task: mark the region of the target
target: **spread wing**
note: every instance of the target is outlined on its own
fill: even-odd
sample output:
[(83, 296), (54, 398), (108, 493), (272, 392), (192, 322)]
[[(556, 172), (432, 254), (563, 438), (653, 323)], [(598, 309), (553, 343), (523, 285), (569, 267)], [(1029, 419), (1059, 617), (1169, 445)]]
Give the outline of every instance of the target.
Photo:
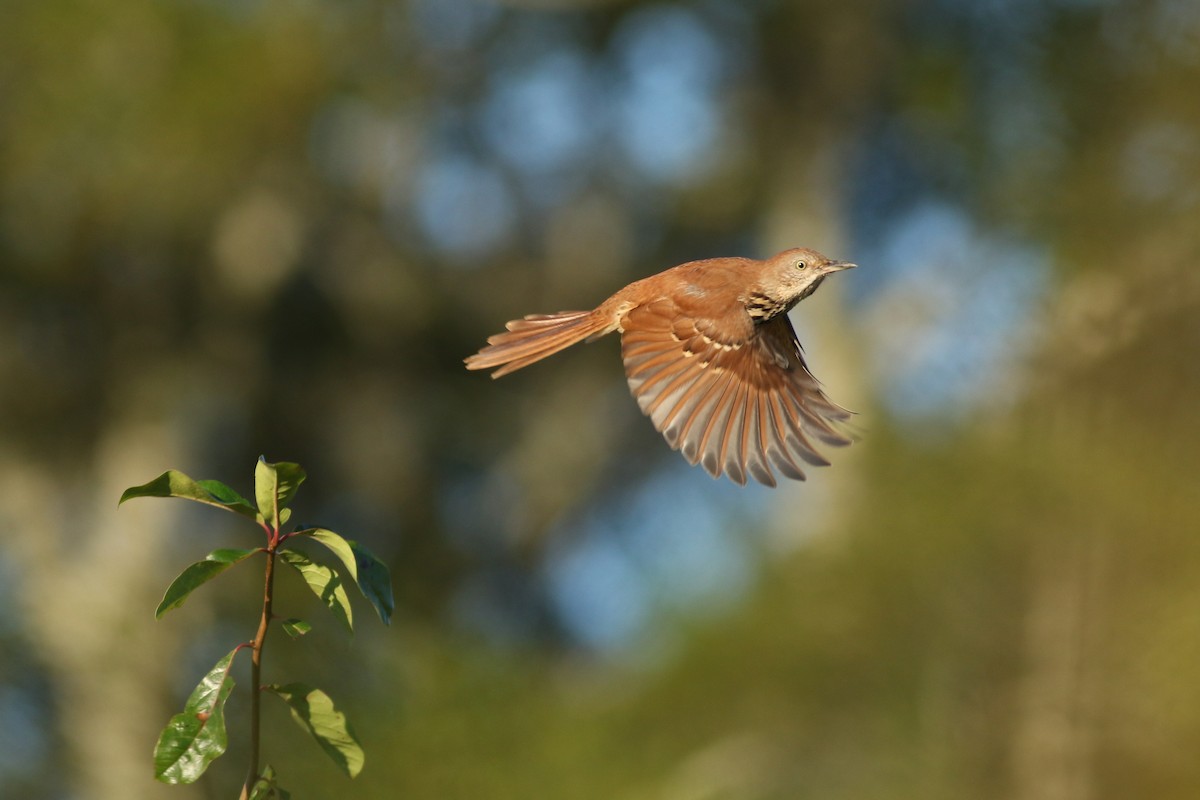
[(669, 298), (631, 310), (622, 322), (622, 353), (630, 389), (644, 412), (673, 448), (679, 449), (690, 464), (701, 463), (714, 478), (724, 473), (741, 485), (748, 475), (767, 485), (776, 485), (772, 466), (788, 478), (804, 480), (800, 462), (823, 466), (829, 463), (813, 446), (813, 439), (838, 447), (850, 443), (834, 426), (850, 417), (850, 412), (829, 401), (806, 366), (794, 329), (784, 313), (760, 325), (750, 319), (708, 320), (688, 316)]

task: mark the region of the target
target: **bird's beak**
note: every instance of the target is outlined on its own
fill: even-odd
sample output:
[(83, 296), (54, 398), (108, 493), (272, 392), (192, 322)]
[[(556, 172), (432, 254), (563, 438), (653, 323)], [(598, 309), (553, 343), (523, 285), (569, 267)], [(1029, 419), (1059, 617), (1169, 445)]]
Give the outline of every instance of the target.
[(855, 268), (857, 265), (850, 262), (838, 261), (840, 262), (831, 262), (826, 265), (824, 269), (825, 272), (830, 273), (843, 270)]

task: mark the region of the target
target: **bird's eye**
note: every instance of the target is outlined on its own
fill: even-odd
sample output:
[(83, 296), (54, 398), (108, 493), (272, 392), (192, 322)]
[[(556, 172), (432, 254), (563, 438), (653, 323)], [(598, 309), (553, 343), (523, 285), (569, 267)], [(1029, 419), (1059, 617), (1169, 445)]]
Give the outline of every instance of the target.
[(795, 265), (798, 270), (802, 270), (806, 269), (807, 265), (805, 261), (801, 260), (797, 261)]

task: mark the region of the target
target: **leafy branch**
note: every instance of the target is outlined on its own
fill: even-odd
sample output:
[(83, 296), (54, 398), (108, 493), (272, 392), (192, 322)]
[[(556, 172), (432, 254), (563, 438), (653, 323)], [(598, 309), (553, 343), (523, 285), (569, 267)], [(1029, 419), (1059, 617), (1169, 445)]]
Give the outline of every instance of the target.
[[(261, 715), (260, 702), (263, 691), (279, 697), (289, 706), (293, 719), (308, 732), (344, 773), (352, 779), (361, 771), (365, 756), (347, 720), (324, 691), (301, 683), (263, 685), (261, 676), (264, 647), (273, 621), (275, 566), (280, 561), (296, 570), (314, 593), (348, 631), (353, 632), (353, 615), (345, 585), (354, 583), (386, 625), (395, 609), (388, 567), (362, 545), (325, 528), (314, 527), (282, 532), (291, 515), (290, 502), (307, 476), (297, 463), (269, 463), (260, 457), (255, 472), (255, 505), (218, 480), (195, 480), (172, 469), (148, 483), (125, 490), (119, 502), (141, 497), (178, 497), (230, 511), (258, 524), (265, 535), (265, 545), (251, 549), (218, 548), (187, 568), (170, 584), (155, 612), (156, 619), (182, 605), (194, 590), (235, 566), (261, 553), (265, 558), (261, 614), (254, 638), (238, 645), (214, 665), (189, 696), (182, 712), (172, 717), (160, 737), (154, 756), (156, 779), (171, 784), (194, 783), (228, 747), (223, 708), (235, 685), (230, 673), (233, 661), (242, 649), (250, 649), (252, 685), (249, 742), (249, 769), (241, 793), (242, 800), (260, 800), (289, 797), (269, 763), (260, 771)], [(290, 546), (300, 537), (322, 544), (336, 558), (335, 568), (318, 563)], [(308, 622), (295, 618), (280, 619), (281, 628), (294, 639), (312, 630)]]

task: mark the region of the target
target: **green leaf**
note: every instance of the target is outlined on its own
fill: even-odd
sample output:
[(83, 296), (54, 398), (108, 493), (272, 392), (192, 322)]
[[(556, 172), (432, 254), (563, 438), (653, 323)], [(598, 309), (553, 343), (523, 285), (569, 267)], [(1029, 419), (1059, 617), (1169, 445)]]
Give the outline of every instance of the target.
[(274, 465), (267, 463), (264, 457), (260, 456), (255, 468), (255, 493), (257, 505), (259, 512), (266, 521), (274, 527), (278, 527), (278, 477)]
[(258, 520), (258, 512), (244, 497), (227, 485), (217, 480), (206, 479), (195, 482), (206, 490), (224, 505), (254, 519)]
[(290, 800), (290, 793), (278, 786), (276, 773), (271, 765), (267, 764), (253, 786), (247, 800)]
[(218, 549), (211, 552), (204, 560), (190, 565), (171, 583), (155, 612), (155, 619), (161, 618), (166, 612), (182, 605), (190, 593), (204, 583), (217, 576), (230, 567), (260, 551), (239, 549)]
[(305, 473), (299, 465), (291, 462), (268, 463), (260, 456), (255, 473), (255, 493), (258, 509), (262, 516), (276, 530), (281, 524), (281, 512), (288, 504), (306, 477)]
[(155, 778), (168, 784), (193, 783), (204, 773), (210, 763), (223, 753), (228, 745), (223, 714), (225, 704), (235, 684), (229, 672), (232, 661), (237, 652), (236, 648), (220, 660), (201, 681), (190, 695), (183, 712), (172, 717), (163, 731), (154, 752)]
[(337, 710), (332, 701), (323, 691), (300, 683), (290, 683), (282, 685), (269, 685), (262, 688), (278, 695), (290, 706), (293, 717), (300, 726), (308, 731), (344, 773), (353, 778), (361, 771), (365, 756), (343, 713)]
[(280, 621), (285, 632), (293, 639), (297, 639), (311, 631), (312, 627), (308, 622), (295, 618), (291, 618)]
[(322, 544), (335, 554), (345, 566), (351, 578), (357, 583), (357, 561), (354, 553), (348, 541), (335, 532), (321, 528), (315, 528), (304, 533)]
[(327, 529), (314, 528), (297, 533), (311, 537), (321, 543), (334, 553), (346, 568), (365, 598), (372, 604), (384, 624), (390, 624), (390, 617), (394, 610), (394, 602), (389, 570), (386, 565), (364, 546)]
[(342, 578), (330, 568), (313, 562), (306, 556), (296, 551), (288, 549), (280, 549), (277, 556), (301, 573), (310, 588), (342, 623), (352, 632), (352, 612)]
[(181, 472), (169, 469), (157, 478), (143, 485), (129, 488), (122, 495), (119, 501), (119, 505), (130, 499), (141, 497), (176, 497), (187, 499), (232, 511), (260, 523), (263, 519), (250, 504), (233, 490), (220, 482), (211, 480), (195, 481)]
[(347, 540), (357, 562), (357, 585), (364, 596), (373, 606), (384, 623), (388, 625), (395, 606), (389, 568), (384, 563), (362, 544), (352, 540)]

